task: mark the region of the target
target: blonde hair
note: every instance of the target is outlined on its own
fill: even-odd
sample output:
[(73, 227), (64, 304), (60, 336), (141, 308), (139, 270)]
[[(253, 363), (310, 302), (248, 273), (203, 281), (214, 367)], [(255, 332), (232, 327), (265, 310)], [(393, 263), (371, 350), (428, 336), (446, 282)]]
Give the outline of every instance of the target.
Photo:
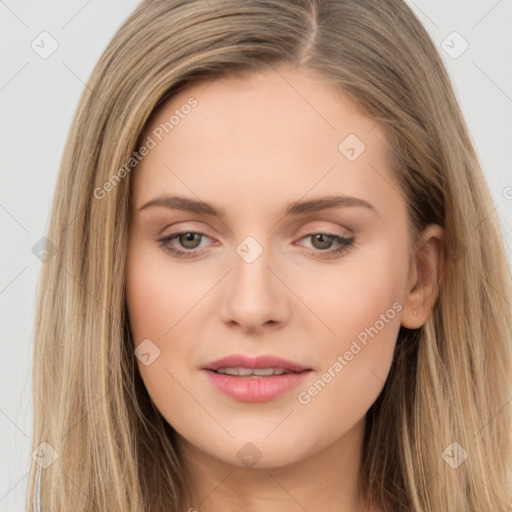
[[(392, 368), (381, 394), (368, 412), (360, 479), (361, 491), (387, 512), (509, 511), (512, 500), (507, 474), (512, 460), (511, 431), (511, 295), (509, 273), (499, 225), (492, 201), (444, 65), (425, 29), (404, 2), (397, 0), (244, 0), (195, 1), (191, 0), (142, 1), (116, 33), (97, 64), (82, 94), (62, 159), (48, 235), (58, 252), (44, 265), (40, 283), (35, 333), (33, 449), (45, 441), (58, 453), (58, 459), (40, 472), (40, 505), (42, 511), (183, 511), (187, 489), (171, 426), (163, 419), (145, 390), (135, 363), (125, 301), (125, 262), (129, 229), (130, 169), (126, 164), (140, 146), (150, 115), (169, 97), (194, 82), (275, 69), (282, 63), (316, 71), (350, 97), (385, 131), (394, 161), (393, 170), (408, 207), (412, 242), (427, 224), (436, 223), (445, 228), (446, 258), (438, 299), (426, 323), (419, 330), (400, 329)], [(37, 465), (31, 467), (27, 507), (34, 508)]]

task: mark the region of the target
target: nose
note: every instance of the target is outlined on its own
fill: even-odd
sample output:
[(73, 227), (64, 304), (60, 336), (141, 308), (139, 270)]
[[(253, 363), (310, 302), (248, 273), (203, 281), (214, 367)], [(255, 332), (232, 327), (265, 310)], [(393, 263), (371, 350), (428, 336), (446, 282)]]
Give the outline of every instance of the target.
[(281, 279), (276, 276), (279, 272), (275, 269), (271, 259), (270, 251), (264, 248), (257, 258), (253, 261), (245, 256), (243, 252), (235, 254), (233, 261), (233, 268), (224, 281), (221, 300), (220, 313), (222, 321), (227, 324), (234, 325), (247, 332), (259, 330), (263, 328), (278, 328), (287, 320), (289, 311), (288, 307), (287, 290)]

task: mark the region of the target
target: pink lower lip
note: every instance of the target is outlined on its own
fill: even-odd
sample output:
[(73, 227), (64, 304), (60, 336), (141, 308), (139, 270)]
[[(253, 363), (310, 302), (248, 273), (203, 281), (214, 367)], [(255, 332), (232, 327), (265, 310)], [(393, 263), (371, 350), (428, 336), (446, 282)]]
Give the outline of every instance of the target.
[(309, 375), (310, 370), (300, 372), (264, 377), (244, 377), (219, 374), (210, 370), (205, 370), (210, 381), (218, 390), (231, 397), (237, 400), (247, 402), (263, 402), (272, 400), (285, 393), (297, 386)]

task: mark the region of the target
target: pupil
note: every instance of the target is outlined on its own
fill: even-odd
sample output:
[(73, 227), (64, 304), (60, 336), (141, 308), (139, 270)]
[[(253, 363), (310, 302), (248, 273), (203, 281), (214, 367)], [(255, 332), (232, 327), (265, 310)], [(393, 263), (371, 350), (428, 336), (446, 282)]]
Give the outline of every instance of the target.
[[(181, 235), (181, 239), (180, 242), (184, 241), (185, 243), (181, 244), (185, 247), (188, 248), (195, 248), (194, 243), (195, 239), (199, 239), (199, 234), (197, 233), (186, 233), (185, 235)], [(188, 241), (192, 243), (192, 246), (187, 245)]]
[[(314, 236), (314, 240), (316, 241), (320, 241), (320, 247), (317, 248), (329, 248), (332, 242), (332, 237), (328, 235), (322, 234), (318, 234)], [(323, 244), (322, 242), (323, 239)]]

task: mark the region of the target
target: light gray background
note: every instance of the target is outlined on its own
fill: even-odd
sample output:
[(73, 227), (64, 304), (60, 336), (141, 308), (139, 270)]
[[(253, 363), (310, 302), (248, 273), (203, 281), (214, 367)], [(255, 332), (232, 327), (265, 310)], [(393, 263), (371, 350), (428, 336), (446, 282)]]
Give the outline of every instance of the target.
[[(32, 430), (31, 373), (36, 287), (42, 264), (31, 249), (46, 233), (57, 174), (66, 138), (79, 97), (96, 62), (116, 30), (137, 4), (136, 0), (65, 0), (58, 1), (0, 0), (0, 186), (0, 226), (1, 234), (0, 291), (1, 345), (0, 370), (0, 511), (23, 511), (30, 458), (30, 438)], [(512, 0), (407, 0), (438, 46), (451, 76), (493, 196), (506, 238), (509, 261), (511, 256), (512, 196), (512, 29)], [(41, 58), (30, 46), (46, 30), (58, 43), (58, 49), (46, 59)], [(470, 47), (457, 58), (453, 58), (463, 47), (464, 41), (452, 31), (458, 32)]]

